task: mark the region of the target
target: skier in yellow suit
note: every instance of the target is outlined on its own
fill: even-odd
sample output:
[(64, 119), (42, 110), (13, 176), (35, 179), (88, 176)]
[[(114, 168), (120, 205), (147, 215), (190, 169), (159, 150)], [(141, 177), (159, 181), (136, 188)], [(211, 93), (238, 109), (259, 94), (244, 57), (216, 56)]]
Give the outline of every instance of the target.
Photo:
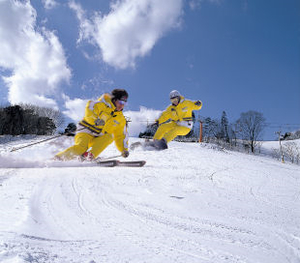
[(126, 158), (129, 154), (128, 149), (128, 140), (126, 120), (122, 112), (128, 98), (128, 93), (123, 89), (114, 89), (111, 94), (105, 93), (96, 101), (88, 101), (85, 110), (85, 114), (82, 120), (78, 123), (76, 132), (74, 145), (63, 151), (56, 154), (55, 159), (62, 160), (69, 160), (81, 156), (84, 158), (91, 160), (95, 158), (109, 145), (114, 141), (118, 150), (121, 152), (122, 156)]
[(202, 107), (202, 103), (200, 100), (194, 101), (189, 100), (184, 98), (177, 90), (171, 91), (169, 96), (172, 104), (164, 111), (162, 113), (157, 121), (159, 126), (153, 138), (156, 143), (160, 145), (159, 148), (167, 148), (167, 143), (171, 141), (180, 135), (182, 136), (188, 134), (191, 130), (193, 126), (192, 113), (193, 110), (200, 110)]

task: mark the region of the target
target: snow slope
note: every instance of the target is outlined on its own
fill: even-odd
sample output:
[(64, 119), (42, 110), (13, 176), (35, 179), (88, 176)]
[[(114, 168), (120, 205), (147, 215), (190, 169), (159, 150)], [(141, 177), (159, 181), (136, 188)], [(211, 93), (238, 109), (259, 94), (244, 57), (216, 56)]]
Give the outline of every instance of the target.
[[(8, 152), (12, 147), (29, 141), (16, 141), (2, 144), (0, 158), (0, 262), (42, 262), (115, 263), (119, 262), (146, 263), (209, 263), (237, 262), (250, 263), (300, 263), (300, 167), (292, 164), (283, 164), (273, 159), (238, 153), (215, 150), (204, 144), (171, 142), (168, 150), (159, 152), (135, 150), (128, 159), (144, 159), (148, 161), (144, 168), (108, 168), (86, 165), (77, 161), (60, 163), (49, 160), (54, 153), (71, 144), (72, 138), (62, 138), (50, 143), (42, 144), (12, 153)], [(102, 155), (109, 156), (117, 154), (113, 144)], [(132, 143), (139, 139), (131, 138)]]

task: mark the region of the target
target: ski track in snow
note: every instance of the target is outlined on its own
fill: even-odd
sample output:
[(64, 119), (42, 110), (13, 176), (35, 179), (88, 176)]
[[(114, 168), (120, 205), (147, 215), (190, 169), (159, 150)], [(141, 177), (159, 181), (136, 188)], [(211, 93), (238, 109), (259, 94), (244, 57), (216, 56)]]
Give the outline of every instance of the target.
[[(64, 141), (60, 140), (13, 153), (7, 151), (19, 142), (5, 143), (0, 153), (0, 262), (8, 263), (41, 262), (60, 262), (97, 263), (102, 262), (193, 263), (300, 263), (300, 169), (298, 165), (282, 164), (272, 159), (232, 152), (212, 150), (204, 145), (190, 143), (186, 144), (172, 142), (169, 149), (161, 152), (146, 152), (138, 149), (131, 153), (129, 159), (147, 159), (146, 167), (132, 168), (117, 167), (113, 168), (95, 167), (77, 162), (60, 163), (48, 161), (54, 153), (72, 143), (71, 139)], [(104, 154), (108, 156), (115, 155), (114, 146), (108, 148)]]

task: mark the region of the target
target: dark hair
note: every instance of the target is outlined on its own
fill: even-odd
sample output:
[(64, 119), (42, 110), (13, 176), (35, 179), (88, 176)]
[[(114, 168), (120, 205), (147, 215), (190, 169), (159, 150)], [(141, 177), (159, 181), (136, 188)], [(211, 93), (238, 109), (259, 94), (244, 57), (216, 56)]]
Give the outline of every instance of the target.
[(128, 96), (128, 94), (126, 90), (122, 89), (114, 89), (111, 93), (112, 97), (112, 100), (127, 100)]

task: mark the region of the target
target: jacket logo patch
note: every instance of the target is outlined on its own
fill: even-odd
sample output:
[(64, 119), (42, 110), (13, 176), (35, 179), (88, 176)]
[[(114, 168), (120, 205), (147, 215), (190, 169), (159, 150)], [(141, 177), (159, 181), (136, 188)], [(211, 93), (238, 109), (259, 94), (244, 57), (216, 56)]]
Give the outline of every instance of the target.
[(99, 119), (99, 118), (95, 121), (95, 125), (98, 126), (104, 126), (105, 125), (105, 121), (103, 119)]
[(187, 111), (188, 109), (188, 107), (184, 107), (183, 109), (182, 107), (182, 111)]

